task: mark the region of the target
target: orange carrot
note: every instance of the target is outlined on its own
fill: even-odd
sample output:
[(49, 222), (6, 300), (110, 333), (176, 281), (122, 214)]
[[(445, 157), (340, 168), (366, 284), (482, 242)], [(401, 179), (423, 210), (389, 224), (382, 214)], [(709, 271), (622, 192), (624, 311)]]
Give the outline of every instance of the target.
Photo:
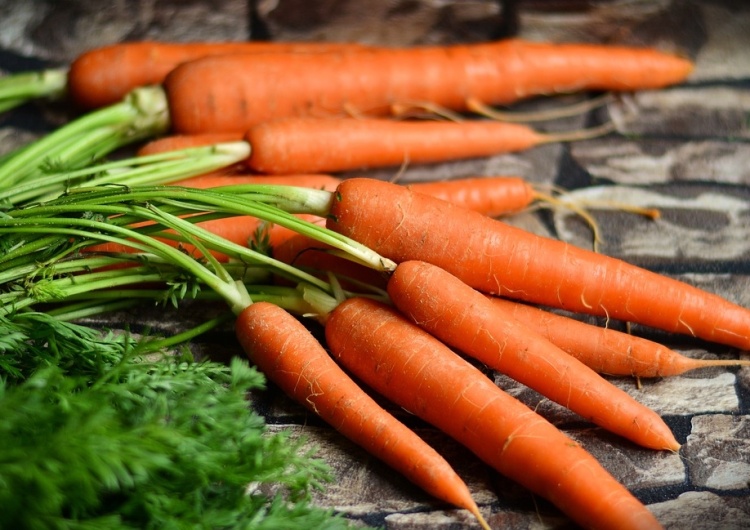
[(690, 358), (653, 341), (609, 328), (599, 327), (536, 307), (492, 296), (488, 296), (492, 303), (503, 308), (515, 319), (543, 336), (562, 349), (599, 373), (617, 376), (630, 376), (643, 378), (676, 376), (692, 370), (710, 367), (733, 366), (750, 366), (750, 360), (724, 359), (718, 360)]
[(315, 54), (238, 54), (207, 57), (183, 63), (168, 73), (164, 83), (169, 103), (173, 130), (179, 133), (247, 131), (253, 125), (274, 119), (305, 116), (326, 117), (358, 114), (374, 116), (390, 115), (395, 104), (426, 103), (463, 112), (473, 100), (493, 104), (506, 104), (533, 96), (582, 90), (613, 90), (628, 91), (660, 87), (681, 82), (692, 72), (693, 65), (689, 60), (649, 49), (580, 44), (554, 44), (504, 40), (479, 44), (406, 48), (381, 48)]
[(358, 241), (393, 261), (420, 260), (438, 265), (480, 291), (564, 309), (634, 322), (672, 332), (685, 333), (707, 340), (750, 350), (750, 310), (685, 283), (635, 266), (626, 262), (579, 248), (563, 242), (539, 236), (453, 204), (388, 183), (371, 179), (348, 179), (341, 183), (333, 197), (326, 226)]
[(525, 125), (488, 120), (446, 121), (401, 121), (388, 119), (320, 118), (288, 118), (264, 122), (250, 127), (244, 138), (253, 148), (248, 161), (249, 168), (259, 173), (282, 174), (313, 172), (334, 172), (411, 164), (422, 164), (488, 156), (525, 150), (550, 142), (573, 140), (599, 135), (603, 132), (597, 129), (558, 134), (543, 134)]
[(160, 84), (168, 73), (180, 63), (202, 57), (221, 54), (280, 52), (306, 53), (365, 47), (354, 43), (268, 42), (209, 42), (173, 43), (149, 41), (141, 41), (114, 44), (87, 51), (73, 61), (68, 72), (68, 90), (74, 103), (85, 109), (90, 109), (116, 103), (134, 88), (147, 85)]
[(388, 282), (388, 293), (396, 307), (419, 326), (449, 345), (537, 391), (551, 400), (577, 413), (587, 420), (645, 447), (677, 451), (680, 446), (669, 428), (658, 415), (606, 380), (589, 367), (565, 352), (541, 335), (512, 318), (509, 312), (443, 269), (422, 261), (406, 261), (400, 263)]
[(470, 177), (448, 180), (407, 184), (406, 187), (418, 192), (426, 194), (481, 213), (491, 217), (497, 217), (519, 212), (527, 208), (536, 200), (548, 200), (548, 198), (534, 189), (528, 181), (520, 177), (512, 176), (485, 176), (483, 177)]
[[(509, 176), (483, 176), (462, 178), (440, 181), (416, 182), (404, 185), (409, 189), (433, 196), (492, 217), (516, 213), (528, 207), (536, 200), (549, 200), (544, 194), (538, 193), (529, 182), (519, 177)], [(218, 175), (209, 175), (193, 177), (175, 182), (174, 184), (189, 187), (206, 188), (244, 184), (278, 184), (334, 191), (342, 179), (326, 174), (294, 175)]]
[(338, 366), (304, 325), (283, 309), (271, 303), (258, 302), (248, 305), (238, 316), (236, 322), (236, 334), (245, 352), (264, 374), (292, 398), (312, 411), (346, 437), (391, 466), (433, 496), (451, 504), (468, 510), (475, 515), (485, 529), (489, 529), (467, 487), (451, 467), (437, 452), (403, 424), (381, 407), (367, 394)]
[(350, 298), (332, 311), (325, 325), (326, 340), (334, 356), (356, 377), (397, 404), (440, 429), (464, 445), (496, 470), (550, 501), (582, 527), (593, 529), (635, 529), (662, 528), (655, 517), (623, 486), (614, 479), (589, 453), (543, 418), (503, 391), (481, 372), (458, 356), (437, 339), (383, 304), (364, 298)]
[[(517, 212), (526, 208), (535, 200), (551, 201), (550, 197), (537, 191), (530, 183), (517, 176), (484, 176), (482, 177), (467, 177), (449, 180), (410, 183), (406, 185), (416, 190), (494, 217)], [(329, 189), (333, 190), (340, 180), (333, 176), (325, 174), (312, 174), (308, 177), (286, 174), (274, 179), (268, 179), (271, 175), (261, 176), (245, 175), (243, 169), (248, 167), (244, 162), (221, 170), (181, 181), (174, 184), (201, 188), (246, 183), (268, 183)], [(242, 139), (242, 135), (235, 133), (207, 133), (192, 135), (173, 135), (154, 140), (141, 147), (137, 154), (141, 156), (168, 152), (174, 150)], [(234, 175), (226, 178), (221, 175)], [(282, 152), (281, 157), (288, 156)]]

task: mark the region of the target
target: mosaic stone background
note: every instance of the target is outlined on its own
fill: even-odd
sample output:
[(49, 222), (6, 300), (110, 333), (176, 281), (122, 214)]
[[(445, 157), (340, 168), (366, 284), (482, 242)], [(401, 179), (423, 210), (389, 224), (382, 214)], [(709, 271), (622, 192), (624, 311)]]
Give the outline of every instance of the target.
[[(683, 86), (622, 96), (585, 115), (538, 124), (542, 130), (567, 130), (615, 119), (618, 131), (601, 138), (569, 144), (550, 144), (527, 152), (445, 164), (407, 167), (401, 178), (406, 181), (473, 175), (515, 174), (542, 186), (566, 188), (576, 199), (619, 202), (659, 208), (663, 215), (656, 221), (609, 209), (593, 210), (604, 237), (599, 251), (690, 282), (750, 308), (750, 4), (730, 1), (628, 0), (491, 1), (425, 0), (257, 0), (45, 0), (0, 0), (0, 71), (11, 72), (63, 64), (90, 47), (131, 39), (186, 40), (355, 40), (367, 43), (408, 44), (479, 41), (513, 35), (536, 40), (642, 44), (686, 54), (696, 60), (697, 70)], [(750, 529), (750, 369), (706, 369), (670, 379), (637, 382), (626, 377), (613, 382), (663, 415), (684, 445), (679, 454), (648, 452), (611, 437), (517, 383), (493, 373), (496, 383), (532, 406), (578, 440), (655, 512), (667, 529)], [(436, 502), (271, 389), (252, 399), (275, 429), (293, 428), (308, 437), (335, 470), (337, 481), (317, 496), (316, 502), (340, 510), (359, 523), (397, 530), (477, 528), (468, 514)], [(572, 527), (552, 506), (489, 470), (461, 447), (426, 425), (396, 411), (444, 454), (464, 477), (493, 528), (536, 529)], [(44, 133), (71, 116), (67, 108), (33, 103), (0, 117), (0, 153)], [(508, 218), (509, 223), (590, 248), (591, 230), (571, 211), (540, 209)], [(215, 308), (191, 305), (165, 322), (161, 313), (141, 310), (113, 315), (91, 323), (169, 333)], [(634, 332), (659, 340), (685, 354), (703, 357), (748, 356), (730, 349), (635, 327)], [(193, 345), (196, 352), (226, 357), (241, 353), (229, 329), (207, 335)], [(515, 109), (532, 110), (573, 103), (586, 94), (526, 102)], [(392, 179), (395, 168), (367, 174)]]

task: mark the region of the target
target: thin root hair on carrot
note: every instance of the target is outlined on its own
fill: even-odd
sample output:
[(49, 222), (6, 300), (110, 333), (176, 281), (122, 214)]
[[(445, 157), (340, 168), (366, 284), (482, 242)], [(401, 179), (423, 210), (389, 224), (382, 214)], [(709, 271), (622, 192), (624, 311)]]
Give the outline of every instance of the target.
[(586, 113), (598, 108), (608, 105), (614, 98), (612, 93), (607, 92), (596, 97), (586, 99), (577, 103), (566, 105), (551, 109), (546, 109), (535, 111), (523, 112), (510, 110), (502, 111), (484, 103), (475, 98), (469, 98), (467, 101), (468, 110), (484, 117), (500, 121), (515, 122), (523, 122), (527, 123), (551, 120), (579, 115)]

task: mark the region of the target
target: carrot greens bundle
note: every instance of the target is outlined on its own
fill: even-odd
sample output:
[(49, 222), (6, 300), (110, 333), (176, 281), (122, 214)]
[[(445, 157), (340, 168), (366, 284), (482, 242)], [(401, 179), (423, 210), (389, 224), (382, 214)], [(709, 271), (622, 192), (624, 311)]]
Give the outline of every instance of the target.
[[(35, 97), (65, 95), (88, 112), (48, 135), (0, 157), (0, 412), (0, 439), (16, 456), (21, 412), (46, 427), (37, 432), (21, 429), (23, 443), (52, 468), (65, 459), (84, 471), (93, 466), (89, 455), (101, 451), (101, 477), (45, 477), (0, 467), (0, 502), (13, 508), (0, 514), (0, 526), (33, 526), (39, 518), (74, 514), (93, 523), (139, 527), (168, 514), (147, 500), (152, 477), (167, 478), (152, 494), (158, 500), (175, 497), (187, 523), (223, 526), (227, 519), (265, 517), (286, 528), (344, 528), (345, 520), (308, 505), (310, 490), (329, 478), (325, 468), (285, 435), (268, 436), (243, 395), (270, 380), (290, 397), (441, 502), (467, 511), (487, 530), (485, 510), (446, 459), (391, 413), (387, 406), (402, 407), (451, 436), (488, 465), (552, 502), (577, 524), (594, 529), (660, 528), (654, 515), (580, 446), (465, 360), (504, 373), (606, 429), (652, 450), (679, 451), (680, 445), (660, 416), (611, 384), (601, 373), (650, 377), (676, 374), (697, 367), (655, 347), (581, 325), (573, 335), (597, 336), (588, 344), (565, 337), (569, 324), (519, 302), (638, 323), (750, 350), (750, 309), (619, 260), (508, 226), (496, 217), (538, 201), (563, 204), (518, 178), (487, 178), (401, 185), (367, 178), (346, 178), (316, 172), (490, 155), (609, 131), (605, 126), (577, 136), (545, 135), (521, 125), (462, 119), (471, 112), (497, 117), (493, 107), (540, 95), (586, 90), (629, 91), (681, 83), (693, 68), (689, 60), (653, 50), (591, 45), (552, 45), (512, 40), (472, 45), (377, 48), (352, 44), (140, 43), (109, 47), (82, 55), (67, 71), (0, 81), (0, 111)], [(74, 320), (143, 304), (180, 307), (194, 299), (220, 302), (218, 314), (179, 334), (132, 344), (125, 338), (96, 335)], [(167, 356), (154, 362), (143, 356), (175, 347), (233, 319), (236, 340), (253, 367), (235, 358), (228, 366)], [(462, 123), (406, 121), (404, 109), (439, 109), (459, 117)], [(50, 493), (39, 511), (13, 492), (26, 486)], [(44, 439), (63, 440), (77, 421), (83, 426), (73, 444), (45, 454)], [(288, 498), (237, 486), (251, 482), (286, 486)], [(121, 147), (159, 137), (134, 157), (116, 156)], [(112, 513), (101, 485), (115, 483), (118, 487)], [(334, 148), (335, 139), (361, 133), (358, 145)], [(198, 446), (208, 451), (210, 469), (196, 468)], [(220, 501), (212, 506), (182, 500), (209, 498), (208, 487)], [(595, 354), (605, 342), (614, 355), (605, 362)], [(78, 500), (65, 492), (75, 483), (86, 487)], [(159, 399), (163, 384), (176, 390)], [(324, 342), (310, 331), (322, 325)], [(138, 415), (139, 422), (129, 422), (125, 410)], [(119, 60), (137, 68), (117, 70)], [(439, 143), (448, 134), (450, 149)]]
[[(579, 256), (579, 262), (618, 270), (656, 282), (657, 276), (629, 265), (508, 227), (502, 222), (404, 186), (357, 178), (339, 181), (335, 190), (253, 183), (198, 189), (182, 186), (80, 186), (56, 198), (9, 209), (0, 218), (0, 245), (7, 250), (0, 258), (0, 298), (4, 318), (45, 305), (59, 308), (60, 315), (88, 314), (117, 306), (127, 289), (132, 289), (131, 304), (141, 300), (173, 301), (204, 297), (223, 301), (235, 318), (237, 339), (257, 366), (291, 396), (438, 498), (468, 510), (482, 522), (482, 513), (449, 465), (437, 477), (425, 471), (444, 466), (440, 457), (368, 400), (372, 399), (347, 378), (293, 316), (318, 319), (325, 326), (331, 348), (342, 360), (362, 349), (368, 358), (376, 358), (368, 333), (385, 335), (377, 324), (371, 331), (343, 328), (348, 341), (361, 336), (362, 342), (344, 346), (333, 339), (339, 326), (337, 315), (355, 303), (421, 324), (423, 337), (439, 338), (495, 369), (512, 370), (496, 345), (558, 356), (554, 378), (544, 374), (542, 392), (597, 423), (651, 448), (676, 450), (680, 447), (656, 415), (617, 393), (607, 391), (608, 384), (544, 338), (509, 316), (497, 317), (492, 300), (480, 293), (532, 292), (525, 279), (499, 275), (514, 258), (511, 248), (532, 267), (538, 251)], [(367, 290), (367, 282), (339, 283), (329, 269), (308, 271), (218, 235), (202, 226), (202, 221), (237, 218), (251, 216), (285, 228), (389, 279), (387, 295), (379, 282)], [(560, 491), (552, 491), (538, 478), (526, 476), (498, 456), (459, 435), (456, 427), (442, 423), (429, 414), (425, 418), (464, 442), (484, 461), (546, 497), (575, 520), (594, 528), (658, 526), (646, 510), (610, 477), (606, 479), (631, 508), (607, 514), (608, 504), (587, 507), (591, 494), (574, 488), (575, 479)], [(365, 429), (359, 415), (352, 418), (327, 404), (338, 395), (350, 396), (378, 421)], [(439, 275), (435, 279), (410, 280), (413, 260), (421, 260)], [(448, 219), (461, 230), (458, 238), (443, 230), (439, 241), (433, 237), (434, 218)], [(581, 298), (568, 278), (565, 290), (555, 290), (563, 307)], [(373, 444), (372, 432), (396, 433), (412, 442)], [(462, 228), (468, 225), (487, 246), (477, 250)], [(660, 277), (678, 295), (681, 290), (696, 295), (695, 289)], [(327, 220), (328, 228), (298, 217), (307, 213)], [(440, 387), (441, 399), (454, 400), (455, 386)], [(368, 379), (369, 383), (390, 397), (389, 383)], [(419, 402), (395, 400), (411, 410), (428, 398), (417, 391)], [(512, 431), (511, 416), (499, 416), (493, 421)], [(133, 252), (109, 251), (102, 244), (130, 246)], [(464, 336), (455, 326), (463, 322), (478, 328)], [(265, 286), (270, 277), (283, 277), (289, 285)], [(586, 469), (607, 476), (588, 455)], [(461, 260), (478, 258), (487, 259), (466, 270)], [(533, 385), (527, 375), (517, 369), (510, 375)], [(439, 488), (450, 475), (458, 490)], [(419, 388), (419, 378), (412, 380), (397, 387)], [(496, 432), (499, 447), (509, 442), (507, 435)], [(681, 320), (699, 332), (702, 322)], [(553, 282), (538, 273), (531, 283)], [(732, 306), (733, 315), (744, 316), (748, 310)], [(568, 473), (548, 462), (549, 473)], [(475, 279), (491, 275), (491, 288)], [(628, 318), (658, 324), (632, 312)], [(365, 313), (350, 320), (364, 327)], [(477, 372), (485, 388), (497, 387)], [(570, 390), (579, 385), (585, 390), (581, 395)], [(608, 313), (617, 314), (617, 308), (607, 303)], [(361, 366), (355, 357), (349, 369)], [(467, 313), (458, 316), (465, 300)], [(512, 417), (523, 417), (522, 407)], [(217, 251), (229, 259), (220, 262)], [(577, 459), (586, 453), (575, 449)], [(621, 411), (613, 415), (604, 408)]]
[[(161, 355), (154, 358), (149, 343), (101, 336), (97, 330), (62, 322), (41, 313), (20, 313), (0, 320), (3, 350), (0, 359), (0, 442), (4, 446), (0, 461), (0, 525), (4, 528), (35, 528), (48, 526), (50, 521), (65, 527), (103, 527), (121, 529), (152, 526), (175, 518), (189, 525), (223, 527), (253, 520), (258, 524), (295, 529), (345, 529), (348, 521), (310, 503), (310, 494), (332, 479), (328, 466), (303, 446), (304, 440), (266, 429), (262, 418), (246, 405), (246, 392), (262, 388), (264, 381), (259, 371), (236, 358), (230, 365), (209, 361), (195, 362), (184, 356)], [(282, 485), (286, 493), (263, 494), (262, 487)], [(249, 492), (247, 486), (251, 481), (257, 488)]]
[[(265, 315), (256, 322), (270, 332), (269, 338), (288, 343), (287, 327), (304, 344), (316, 344), (316, 339), (284, 307), (297, 314), (313, 314), (343, 292), (330, 286), (330, 295), (321, 291), (329, 285), (299, 271), (293, 275), (290, 267), (235, 244), (225, 241), (193, 225), (190, 218), (181, 218), (178, 214), (185, 210), (211, 207), (235, 214), (251, 213), (289, 225), (349, 252), (356, 259), (377, 269), (388, 270), (392, 267), (386, 259), (364, 255), (359, 245), (316, 225), (310, 225), (281, 210), (237, 196), (204, 190), (205, 200), (200, 203), (200, 193), (184, 188), (151, 188), (82, 190), (42, 204), (8, 212), (0, 222), (0, 243), (22, 236), (27, 244), (37, 240), (50, 246), (51, 233), (68, 243), (56, 246), (45, 265), (46, 273), (34, 282), (35, 273), (12, 275), (24, 257), (37, 258), (37, 247), (29, 254), (17, 253), (8, 262), (8, 285), (24, 285), (23, 289), (9, 289), (2, 306), (6, 312), (29, 308), (35, 304), (66, 300), (75, 302), (94, 291), (146, 282), (168, 283), (186, 272), (196, 281), (215, 292), (238, 317), (237, 335), (267, 376), (290, 391), (302, 404), (321, 403), (311, 409), (348, 437), (399, 470), (416, 483), (440, 498), (471, 511), (485, 528), (489, 529), (465, 485), (440, 455), (384, 410), (352, 381), (345, 391), (346, 398), (360, 403), (373, 426), (366, 429), (357, 417), (328, 407), (329, 392), (320, 393), (317, 382), (308, 388), (297, 384), (287, 387), (283, 381), (298, 381), (295, 371), (304, 370), (314, 382), (318, 376), (310, 361), (312, 353), (307, 346), (300, 349), (300, 360), (277, 372), (270, 368), (278, 365), (273, 356), (278, 352), (274, 343), (253, 336), (253, 346), (243, 341), (250, 340), (245, 327), (253, 321), (250, 314), (276, 312), (277, 325), (270, 326)], [(250, 288), (227, 267), (212, 257), (208, 249), (220, 249), (249, 265), (268, 266), (278, 274), (308, 282), (304, 294), (291, 295), (285, 288)], [(136, 266), (98, 269), (70, 278), (70, 271), (84, 272), (81, 267), (112, 264), (95, 255), (79, 258), (76, 250), (98, 241), (115, 241), (126, 235), (141, 252), (139, 258), (131, 257)], [(156, 227), (167, 228), (202, 252), (203, 260), (199, 261), (143, 232)], [(343, 371), (332, 371), (336, 365), (318, 344), (321, 375), (326, 373), (333, 391), (341, 391), (347, 377)], [(375, 432), (409, 442), (383, 443), (371, 440)], [(272, 186), (259, 186), (256, 195), (273, 200)], [(261, 351), (268, 349), (268, 364), (264, 363)], [(246, 211), (239, 212), (241, 204)]]

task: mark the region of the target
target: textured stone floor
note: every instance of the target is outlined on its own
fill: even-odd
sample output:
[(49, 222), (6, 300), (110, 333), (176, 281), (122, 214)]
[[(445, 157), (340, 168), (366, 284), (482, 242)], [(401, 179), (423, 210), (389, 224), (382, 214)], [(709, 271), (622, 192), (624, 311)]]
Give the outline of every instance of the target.
[[(698, 66), (684, 86), (623, 96), (586, 115), (539, 124), (543, 130), (561, 130), (596, 124), (610, 117), (617, 123), (617, 132), (598, 139), (562, 145), (553, 144), (522, 153), (432, 166), (410, 167), (401, 175), (404, 181), (471, 175), (517, 174), (541, 186), (567, 188), (575, 199), (618, 202), (657, 208), (663, 213), (657, 221), (605, 208), (592, 210), (603, 234), (599, 251), (690, 282), (750, 308), (750, 4), (716, 0), (509, 2), (503, 5), (488, 1), (372, 0), (327, 2), (218, 0), (65, 1), (59, 2), (0, 0), (0, 70), (12, 71), (64, 63), (89, 47), (127, 39), (195, 40), (261, 38), (339, 40), (400, 44), (470, 41), (514, 35), (540, 40), (647, 44), (688, 54)], [(679, 454), (648, 452), (610, 436), (510, 379), (490, 373), (498, 384), (533, 407), (578, 440), (655, 512), (667, 529), (750, 529), (750, 369), (716, 369), (660, 380), (612, 379), (616, 384), (661, 414), (684, 444)], [(437, 503), (272, 390), (253, 400), (275, 428), (294, 428), (315, 444), (336, 472), (337, 481), (316, 497), (319, 504), (335, 507), (361, 523), (397, 530), (477, 528), (469, 514)], [(465, 479), (493, 528), (535, 529), (571, 527), (555, 508), (490, 470), (461, 447), (405, 413), (395, 411), (446, 455)], [(66, 118), (65, 109), (31, 105), (0, 118), (0, 153), (34, 137)], [(592, 246), (591, 230), (571, 211), (540, 209), (509, 218), (507, 222), (586, 247)], [(632, 331), (657, 339), (687, 355), (714, 358), (747, 355), (727, 348), (636, 328)], [(142, 311), (118, 314), (103, 322), (108, 325), (136, 324), (169, 333), (192, 315), (189, 307), (171, 322)], [(229, 330), (211, 335), (195, 345), (196, 351), (240, 353)], [(519, 104), (520, 110), (547, 108), (580, 100), (578, 95)], [(369, 173), (391, 179), (396, 169)]]

